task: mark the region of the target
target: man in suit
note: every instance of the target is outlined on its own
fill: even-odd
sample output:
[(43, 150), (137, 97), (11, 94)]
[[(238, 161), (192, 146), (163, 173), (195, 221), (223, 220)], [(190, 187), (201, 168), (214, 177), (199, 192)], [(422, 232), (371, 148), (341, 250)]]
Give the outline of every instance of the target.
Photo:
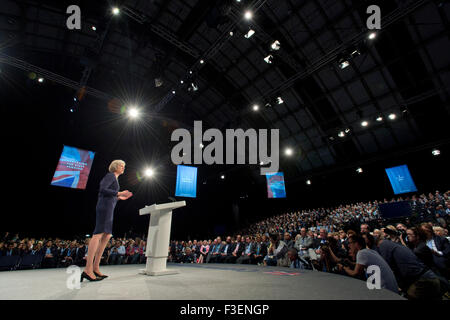
[(237, 259), (241, 256), (244, 249), (245, 244), (241, 242), (241, 235), (237, 235), (236, 240), (236, 241), (232, 247), (232, 251), (230, 256), (227, 256), (227, 258), (225, 260), (226, 263), (235, 263)]
[(258, 264), (258, 265), (263, 263), (263, 260), (264, 258), (267, 254), (267, 249), (266, 236), (264, 235), (262, 239), (260, 236), (257, 236), (255, 244), (256, 246), (254, 258), (254, 263)]
[(250, 264), (254, 262), (255, 258), (256, 246), (254, 242), (252, 242), (249, 236), (247, 236), (245, 241), (246, 241), (244, 249), (239, 257), (236, 261), (236, 263), (241, 264)]
[(58, 255), (57, 248), (53, 246), (53, 242), (49, 239), (46, 244), (44, 256), (42, 263), (42, 267), (45, 268), (55, 268), (57, 264), (57, 257)]
[(228, 236), (225, 243), (220, 251), (220, 255), (217, 257), (216, 261), (220, 263), (224, 263), (227, 257), (232, 255), (232, 249), (233, 245), (230, 236)]
[(210, 248), (209, 253), (206, 262), (209, 263), (217, 263), (218, 261), (223, 244), (222, 243), (221, 237), (217, 237), (215, 240), (215, 245), (211, 250)]
[(448, 279), (450, 276), (449, 268), (450, 264), (450, 244), (448, 240), (435, 234), (432, 227), (429, 223), (422, 223), (420, 227), (423, 230), (427, 237), (426, 241), (426, 245), (430, 248), (433, 254), (433, 261), (436, 266), (438, 270), (442, 275)]
[(7, 256), (14, 256), (19, 255), (19, 251), (18, 249), (15, 245), (15, 243), (11, 241), (11, 243), (10, 241), (7, 248), (4, 252), (4, 255)]

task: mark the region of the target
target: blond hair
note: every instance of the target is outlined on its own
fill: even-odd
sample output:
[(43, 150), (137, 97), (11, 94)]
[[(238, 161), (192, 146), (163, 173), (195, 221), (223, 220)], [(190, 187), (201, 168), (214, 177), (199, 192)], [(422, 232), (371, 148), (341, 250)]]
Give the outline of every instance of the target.
[(112, 173), (116, 172), (119, 165), (121, 165), (125, 166), (125, 162), (122, 160), (113, 160), (109, 166), (109, 172), (113, 172)]

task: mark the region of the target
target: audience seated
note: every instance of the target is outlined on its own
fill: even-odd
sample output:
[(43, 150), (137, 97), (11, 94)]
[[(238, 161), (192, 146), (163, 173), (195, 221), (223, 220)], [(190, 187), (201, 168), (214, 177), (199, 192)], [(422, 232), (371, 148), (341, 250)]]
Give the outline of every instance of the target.
[[(169, 248), (169, 261), (181, 263), (224, 263), (253, 264), (301, 269), (313, 269), (324, 272), (331, 272), (364, 280), (368, 277), (367, 268), (372, 265), (377, 265), (381, 272), (381, 287), (398, 293), (410, 299), (439, 299), (443, 297), (450, 298), (450, 286), (447, 280), (450, 278), (450, 245), (448, 233), (448, 227), (450, 219), (450, 191), (441, 194), (437, 191), (427, 195), (413, 196), (409, 199), (396, 198), (390, 201), (409, 200), (414, 213), (411, 217), (394, 221), (385, 221), (379, 216), (378, 205), (388, 200), (343, 205), (333, 208), (322, 208), (311, 210), (304, 210), (277, 215), (255, 223), (242, 230), (235, 237), (228, 235), (223, 242), (221, 237), (211, 240), (171, 241)], [(43, 257), (41, 267), (66, 267), (72, 264), (84, 266), (90, 239), (78, 240), (19, 238), (19, 234), (6, 232), (0, 240), (0, 259), (4, 256), (18, 256), (35, 255)], [(146, 263), (145, 251), (146, 243), (139, 238), (133, 239), (111, 238), (102, 257), (102, 264)]]

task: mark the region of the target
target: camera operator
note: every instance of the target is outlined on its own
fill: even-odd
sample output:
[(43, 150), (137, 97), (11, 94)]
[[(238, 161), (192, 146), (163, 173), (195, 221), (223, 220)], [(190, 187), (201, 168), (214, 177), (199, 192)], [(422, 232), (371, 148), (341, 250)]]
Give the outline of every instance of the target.
[(329, 236), (326, 241), (320, 245), (320, 266), (321, 270), (328, 272), (338, 272), (337, 263), (342, 260), (346, 258), (346, 251), (338, 245), (338, 241), (333, 237)]
[(392, 291), (398, 294), (398, 285), (394, 273), (387, 263), (380, 255), (377, 251), (366, 248), (366, 241), (363, 236), (355, 235), (349, 238), (348, 243), (351, 256), (356, 259), (356, 263), (354, 267), (351, 267), (345, 260), (338, 264), (339, 270), (343, 270), (349, 276), (360, 278), (365, 278), (365, 272), (368, 266), (375, 265), (379, 267), (381, 273), (379, 278), (381, 282), (380, 285), (381, 287)]

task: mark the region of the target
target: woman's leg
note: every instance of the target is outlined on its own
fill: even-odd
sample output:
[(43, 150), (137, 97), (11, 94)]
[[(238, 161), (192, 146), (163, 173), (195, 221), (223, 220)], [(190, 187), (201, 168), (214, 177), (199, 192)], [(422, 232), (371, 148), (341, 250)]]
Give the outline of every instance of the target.
[(104, 250), (110, 238), (111, 238), (112, 234), (109, 234), (103, 233), (98, 246), (93, 265), (93, 271), (94, 271), (102, 275), (100, 272), (99, 267)]
[(101, 234), (95, 234), (93, 235), (88, 247), (88, 256), (86, 260), (86, 265), (84, 271), (84, 272), (90, 276), (90, 277), (95, 278), (95, 276), (93, 272), (94, 263), (94, 259), (101, 239), (104, 233), (99, 233)]

